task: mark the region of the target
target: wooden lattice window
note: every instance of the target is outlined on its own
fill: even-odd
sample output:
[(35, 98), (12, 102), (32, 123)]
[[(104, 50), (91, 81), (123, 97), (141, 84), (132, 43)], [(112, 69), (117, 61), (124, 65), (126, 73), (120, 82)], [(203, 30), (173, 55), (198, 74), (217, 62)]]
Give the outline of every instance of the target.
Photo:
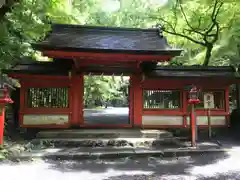
[(68, 108), (69, 104), (68, 93), (68, 88), (63, 87), (51, 88), (40, 88), (36, 87), (38, 88), (29, 88), (27, 91), (27, 99), (26, 104), (28, 108)]
[(204, 109), (204, 93), (212, 93), (214, 97), (214, 109), (224, 109), (225, 107), (225, 95), (224, 91), (201, 91), (199, 94), (200, 103), (195, 105), (195, 108), (200, 109)]
[(144, 90), (143, 93), (143, 108), (146, 109), (177, 109), (181, 107), (180, 98), (180, 91), (176, 90)]

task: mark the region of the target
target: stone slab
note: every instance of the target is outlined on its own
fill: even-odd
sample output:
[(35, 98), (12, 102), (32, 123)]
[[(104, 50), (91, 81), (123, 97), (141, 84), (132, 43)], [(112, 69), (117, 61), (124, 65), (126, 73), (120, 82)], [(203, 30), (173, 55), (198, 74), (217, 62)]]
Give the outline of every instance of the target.
[(135, 149), (134, 149), (136, 157), (137, 156), (163, 156), (164, 154), (163, 150), (154, 149), (142, 148), (137, 148)]
[(91, 153), (100, 152), (98, 153), (107, 152), (114, 152), (129, 151), (134, 151), (135, 148), (131, 147), (126, 148), (124, 147), (105, 147), (107, 148), (101, 147), (96, 147), (92, 148), (89, 148)]
[(201, 155), (208, 154), (225, 153), (231, 151), (231, 149), (220, 148), (218, 149), (214, 148), (208, 149), (197, 149), (190, 148), (186, 149), (166, 149), (163, 151), (164, 155), (162, 156), (167, 157), (175, 157), (186, 156)]
[(153, 146), (156, 147), (167, 146), (176, 147), (182, 146), (182, 145), (178, 143), (179, 139), (174, 137), (172, 138), (163, 138), (159, 139), (151, 138), (72, 138), (74, 139), (66, 138), (57, 138), (49, 139), (51, 138), (38, 139), (34, 139), (31, 143), (35, 145), (37, 147), (38, 144), (42, 144), (46, 147), (50, 147), (54, 145), (54, 147), (113, 147), (149, 147)]
[(178, 140), (178, 138), (170, 137), (172, 138), (164, 138), (160, 139), (152, 138), (133, 138), (128, 137), (124, 138), (40, 138), (32, 140), (34, 141), (56, 141), (73, 142), (90, 141), (121, 141), (126, 141), (134, 143), (137, 142), (152, 141), (156, 141), (160, 142), (164, 141), (168, 141), (170, 142), (174, 140)]
[[(197, 142), (197, 147), (200, 149), (205, 149), (216, 148), (220, 148), (221, 146), (219, 142), (217, 141), (200, 141), (202, 142)], [(185, 141), (178, 144), (181, 145), (183, 146), (181, 147), (191, 147), (191, 141)]]
[(111, 149), (113, 148), (109, 149), (108, 148), (106, 149), (95, 149), (93, 148), (90, 153), (90, 156), (97, 158), (118, 158), (132, 156), (135, 154), (134, 151), (134, 149), (128, 149), (130, 148), (126, 149), (122, 148), (123, 149)]
[(225, 153), (231, 151), (231, 149), (221, 148), (211, 148), (207, 149), (193, 148), (184, 148), (164, 149), (142, 148), (64, 148), (62, 149), (53, 148), (49, 149), (45, 149), (44, 151), (38, 151), (40, 152), (35, 151), (22, 153), (20, 156), (14, 158), (24, 159), (31, 158), (45, 158), (49, 159), (78, 160), (82, 159), (111, 158), (134, 157), (143, 157), (147, 156), (162, 157), (175, 157), (204, 154), (217, 153)]
[(168, 131), (162, 130), (151, 130), (131, 129), (79, 129), (75, 130), (48, 130), (40, 131), (37, 135), (38, 138), (86, 138), (90, 138), (90, 137), (94, 138), (98, 137), (99, 138), (109, 137), (116, 138), (121, 138), (125, 137), (134, 138), (141, 138), (139, 137), (148, 138), (162, 138), (173, 137), (172, 133)]

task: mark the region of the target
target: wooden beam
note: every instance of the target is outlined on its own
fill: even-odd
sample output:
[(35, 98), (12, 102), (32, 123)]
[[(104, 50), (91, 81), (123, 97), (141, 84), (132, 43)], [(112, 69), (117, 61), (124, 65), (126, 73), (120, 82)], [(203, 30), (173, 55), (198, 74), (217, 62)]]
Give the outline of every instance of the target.
[(112, 53), (101, 53), (83, 52), (70, 52), (55, 50), (57, 51), (43, 51), (43, 55), (52, 58), (68, 58), (66, 59), (72, 58), (77, 59), (75, 58), (87, 59), (91, 57), (93, 59), (101, 59), (102, 61), (111, 60), (117, 62), (115, 61), (128, 62), (149, 61), (167, 61), (171, 60), (172, 56), (166, 55), (148, 55), (134, 54), (130, 54)]

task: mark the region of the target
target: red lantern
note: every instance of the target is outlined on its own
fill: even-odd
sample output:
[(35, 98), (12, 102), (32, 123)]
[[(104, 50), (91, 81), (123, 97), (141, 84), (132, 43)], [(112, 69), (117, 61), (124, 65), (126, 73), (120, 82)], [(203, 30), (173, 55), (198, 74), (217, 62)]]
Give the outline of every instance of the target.
[(191, 104), (199, 104), (200, 103), (198, 90), (196, 86), (193, 86), (190, 91), (189, 94), (189, 98), (188, 103)]
[(3, 144), (3, 137), (4, 129), (5, 113), (5, 105), (9, 103), (13, 103), (13, 102), (9, 96), (8, 89), (8, 87), (4, 84), (2, 85), (0, 85), (0, 146), (4, 145)]
[(0, 87), (0, 104), (4, 104), (4, 105), (9, 103), (13, 103), (12, 99), (9, 97), (9, 93), (8, 88), (6, 85), (4, 85)]

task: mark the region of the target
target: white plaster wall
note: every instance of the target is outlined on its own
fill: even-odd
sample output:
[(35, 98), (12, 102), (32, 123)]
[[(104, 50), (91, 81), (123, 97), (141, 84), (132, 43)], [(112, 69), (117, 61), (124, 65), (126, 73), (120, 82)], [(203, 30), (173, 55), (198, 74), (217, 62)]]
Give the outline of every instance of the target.
[[(211, 116), (211, 125), (226, 125), (226, 117), (224, 116)], [(197, 125), (208, 125), (208, 117), (206, 116), (198, 116), (196, 117), (197, 121)], [(190, 118), (188, 115), (187, 120), (187, 124), (189, 125), (190, 123), (189, 122)]]
[(143, 115), (142, 118), (142, 124), (145, 125), (183, 125), (183, 116), (170, 116), (154, 115)]
[(23, 116), (23, 124), (26, 125), (44, 125), (53, 124), (60, 125), (68, 123), (69, 120), (69, 116), (67, 115), (60, 115), (62, 114), (56, 115), (51, 115), (47, 114), (41, 115), (32, 114), (28, 114)]

